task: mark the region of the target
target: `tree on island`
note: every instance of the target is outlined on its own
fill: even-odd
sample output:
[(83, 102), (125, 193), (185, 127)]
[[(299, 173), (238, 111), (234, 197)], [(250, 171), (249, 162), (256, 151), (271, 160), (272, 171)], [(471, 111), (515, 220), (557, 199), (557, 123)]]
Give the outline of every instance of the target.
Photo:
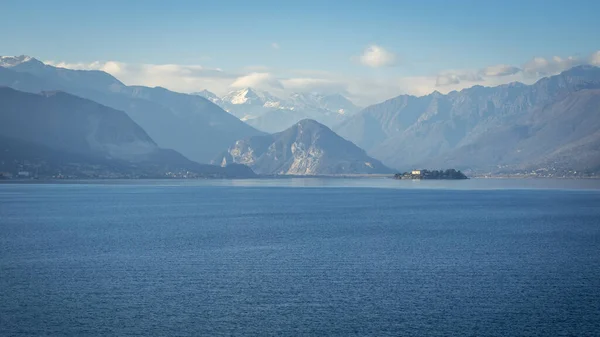
[(417, 170), (410, 172), (397, 173), (394, 176), (395, 179), (439, 179), (452, 180), (467, 179), (469, 178), (459, 170), (453, 169), (448, 169), (444, 170)]

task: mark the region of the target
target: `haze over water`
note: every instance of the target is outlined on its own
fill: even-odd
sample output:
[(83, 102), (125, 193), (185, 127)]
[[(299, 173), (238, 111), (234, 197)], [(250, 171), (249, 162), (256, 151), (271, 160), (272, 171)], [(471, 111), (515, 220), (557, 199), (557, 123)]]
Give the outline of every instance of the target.
[(600, 193), (597, 180), (538, 180), (400, 181), (385, 179), (285, 179), (275, 180), (169, 181), (117, 181), (88, 184), (0, 184), (0, 335), (79, 335), (94, 336), (117, 335), (318, 335), (360, 336), (435, 335), (512, 336), (595, 335), (600, 329)]

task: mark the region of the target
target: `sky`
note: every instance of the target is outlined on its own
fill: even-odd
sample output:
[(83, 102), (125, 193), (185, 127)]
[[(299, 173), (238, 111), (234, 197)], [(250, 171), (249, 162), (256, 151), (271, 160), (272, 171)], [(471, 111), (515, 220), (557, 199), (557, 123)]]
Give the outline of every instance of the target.
[(524, 0), (432, 1), (259, 1), (182, 1), (128, 0), (79, 1), (69, 0), (39, 1), (2, 0), (0, 7), (0, 55), (28, 55), (50, 64), (76, 69), (97, 69), (107, 71), (125, 83), (165, 87), (175, 91), (192, 92), (207, 89), (221, 95), (231, 90), (248, 86), (282, 95), (297, 91), (316, 91), (326, 93), (341, 93), (363, 106), (404, 94), (424, 95), (434, 91), (447, 92), (477, 85), (491, 86), (517, 81), (531, 83), (543, 76), (551, 75), (578, 64), (600, 65), (600, 1)]

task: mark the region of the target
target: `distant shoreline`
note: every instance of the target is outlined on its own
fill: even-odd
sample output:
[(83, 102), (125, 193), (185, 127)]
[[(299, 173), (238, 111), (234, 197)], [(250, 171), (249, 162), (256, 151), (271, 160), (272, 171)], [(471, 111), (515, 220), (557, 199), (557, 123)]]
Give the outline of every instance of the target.
[[(53, 183), (60, 184), (64, 183), (93, 182), (133, 182), (137, 181), (141, 182), (146, 181), (175, 181), (179, 182), (186, 181), (207, 181), (230, 180), (276, 180), (299, 179), (378, 179), (403, 180), (411, 180), (409, 179), (394, 179), (394, 175), (384, 174), (361, 174), (351, 175), (345, 174), (343, 175), (279, 175), (259, 176), (251, 178), (170, 178), (141, 178), (137, 179), (133, 178), (84, 178), (62, 179), (0, 179), (0, 184), (49, 184)], [(600, 176), (580, 177), (554, 177), (534, 176), (512, 175), (471, 175), (469, 179), (485, 180), (502, 179), (542, 180), (599, 180)], [(464, 179), (418, 179), (426, 181), (449, 180), (466, 180)]]

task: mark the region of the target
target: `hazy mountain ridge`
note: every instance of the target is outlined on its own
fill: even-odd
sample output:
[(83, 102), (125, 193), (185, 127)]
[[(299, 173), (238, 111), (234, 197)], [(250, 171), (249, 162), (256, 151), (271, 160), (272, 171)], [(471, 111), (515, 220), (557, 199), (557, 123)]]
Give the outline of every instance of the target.
[[(454, 167), (485, 172), (491, 172), (554, 167), (560, 169), (569, 168), (595, 170), (599, 169), (593, 156), (587, 156), (590, 160), (569, 161), (564, 152), (560, 162), (554, 161), (551, 154), (570, 144), (587, 139), (595, 143), (594, 137), (588, 138), (594, 130), (579, 127), (578, 121), (584, 119), (591, 125), (596, 125), (600, 117), (600, 106), (596, 105), (597, 90), (600, 86), (600, 69), (592, 66), (578, 66), (555, 76), (542, 79), (532, 85), (513, 83), (496, 87), (477, 86), (444, 95), (436, 93), (421, 97), (403, 95), (366, 108), (334, 130), (360, 146), (370, 154), (391, 166), (403, 169), (415, 167)], [(552, 122), (561, 119), (561, 124)]]
[[(239, 90), (220, 98), (206, 90), (192, 95), (177, 93), (159, 87), (127, 86), (106, 72), (63, 69), (47, 65), (31, 57), (0, 57), (0, 84), (20, 90), (34, 93), (59, 90), (92, 100), (125, 112), (137, 123), (162, 147), (173, 148), (198, 161), (207, 162), (235, 141), (263, 133), (247, 125), (233, 115), (260, 129), (274, 132), (308, 117), (329, 126), (335, 125), (334, 130), (389, 166), (404, 170), (417, 167), (443, 168), (452, 167), (479, 172), (508, 172), (512, 170), (549, 169), (600, 171), (596, 158), (598, 139), (595, 127), (599, 118), (597, 99), (600, 87), (600, 69), (592, 66), (577, 66), (558, 75), (542, 79), (532, 85), (513, 83), (496, 87), (477, 86), (444, 95), (437, 92), (421, 97), (404, 95), (370, 106), (355, 114), (345, 111), (356, 107), (342, 95), (323, 95), (315, 93), (296, 93), (285, 99), (250, 88)], [(225, 107), (228, 113), (217, 105)]]
[[(20, 60), (11, 61), (11, 67), (0, 67), (0, 84), (12, 87), (18, 90), (36, 93), (42, 91), (59, 90), (92, 100), (125, 112), (137, 123), (161, 146), (175, 149), (192, 159), (201, 162), (207, 162), (217, 154), (219, 149), (227, 146), (240, 137), (262, 134), (224, 111), (216, 105), (200, 96), (176, 93), (163, 88), (153, 88), (138, 86), (126, 86), (111, 75), (101, 71), (88, 71), (59, 68), (44, 64), (36, 59), (27, 57), (16, 57)], [(8, 63), (9, 57), (4, 57), (3, 65)]]
[(366, 155), (365, 151), (337, 135), (327, 127), (313, 120), (302, 120), (284, 131), (270, 135), (252, 137), (240, 140), (230, 147), (227, 152), (216, 158), (213, 163), (223, 165), (231, 163), (245, 164), (252, 168), (258, 174), (294, 175), (361, 174), (374, 173), (392, 173), (392, 171), (376, 160)]
[(226, 169), (209, 165), (201, 165), (191, 161), (175, 151), (160, 148), (139, 125), (123, 112), (105, 106), (92, 101), (59, 91), (45, 92), (38, 94), (27, 93), (6, 87), (0, 87), (0, 113), (3, 120), (0, 124), (1, 148), (0, 156), (3, 170), (15, 171), (19, 169), (53, 171), (58, 174), (67, 171), (81, 177), (91, 177), (101, 175), (109, 177), (133, 177), (140, 176), (165, 177), (168, 173), (187, 172), (202, 176), (228, 176)]

